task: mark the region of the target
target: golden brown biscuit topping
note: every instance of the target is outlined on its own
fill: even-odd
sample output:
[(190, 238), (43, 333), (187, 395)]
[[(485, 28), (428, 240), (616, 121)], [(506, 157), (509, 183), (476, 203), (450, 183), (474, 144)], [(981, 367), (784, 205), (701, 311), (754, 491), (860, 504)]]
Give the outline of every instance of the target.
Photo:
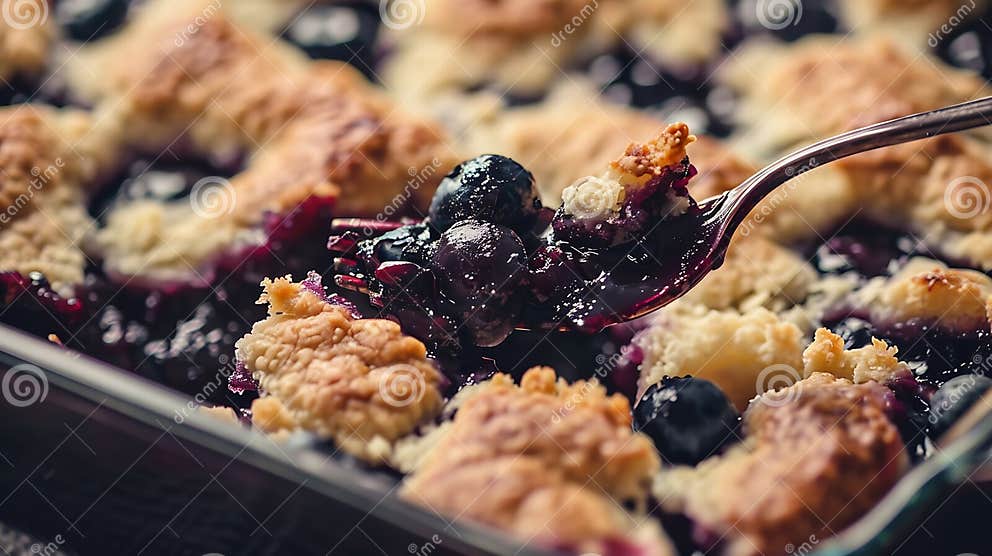
[[(335, 198), (338, 209), (352, 216), (373, 215), (395, 205), (417, 205), (423, 208), (437, 184), (456, 161), (439, 129), (404, 112), (348, 65), (335, 62), (310, 62), (294, 49), (235, 25), (223, 7), (201, 22), (185, 9), (165, 15), (151, 8), (118, 35), (84, 49), (69, 68), (73, 86), (109, 112), (106, 117), (119, 123), (127, 145), (156, 151), (173, 145), (217, 161), (250, 159), (245, 170), (215, 189), (223, 207), (206, 215), (185, 203), (130, 203), (113, 211), (97, 241), (112, 273), (143, 276), (159, 281), (195, 281), (217, 258), (240, 247), (259, 243), (260, 226), (266, 211), (284, 215), (309, 197)], [(198, 21), (195, 34), (181, 35), (190, 20)], [(117, 55), (121, 50), (136, 53), (125, 65)]]
[[(499, 374), (476, 390), (461, 404), (453, 420), (404, 485), (403, 496), (444, 514), (461, 515), (511, 530), (524, 538), (537, 534), (542, 540), (583, 544), (625, 534), (631, 528), (606, 495), (619, 500), (640, 500), (646, 483), (658, 469), (660, 463), (649, 438), (633, 432), (627, 399), (617, 394), (611, 396), (595, 381), (578, 381), (569, 385), (549, 368), (534, 368), (525, 373), (518, 387), (507, 375)], [(553, 504), (562, 504), (563, 512), (546, 512)]]
[(682, 122), (671, 124), (653, 139), (646, 143), (633, 143), (628, 145), (623, 155), (611, 164), (611, 168), (621, 173), (640, 179), (658, 176), (668, 167), (679, 163), (686, 158), (686, 147), (696, 141), (696, 137), (690, 133), (687, 125)]
[(236, 343), (237, 357), (258, 381), (265, 394), (279, 402), (260, 402), (258, 420), (264, 429), (280, 430), (293, 428), (293, 423), (324, 438), (331, 438), (344, 450), (373, 462), (384, 460), (392, 443), (438, 413), (441, 407), (440, 373), (427, 357), (423, 343), (401, 333), (399, 325), (387, 320), (353, 318), (346, 308), (329, 303), (310, 287), (280, 278), (263, 282), (264, 292), (259, 302), (269, 304), (269, 317), (255, 324), (250, 333)]
[(885, 415), (884, 388), (875, 383), (855, 385), (826, 373), (816, 373), (789, 388), (764, 394), (753, 402), (743, 418), (749, 439), (724, 455), (711, 458), (694, 469), (678, 468), (660, 474), (654, 492), (669, 510), (685, 512), (703, 530), (722, 540), (727, 554), (751, 555), (787, 552), (787, 547), (828, 538), (865, 514), (895, 483), (908, 463), (899, 432)]

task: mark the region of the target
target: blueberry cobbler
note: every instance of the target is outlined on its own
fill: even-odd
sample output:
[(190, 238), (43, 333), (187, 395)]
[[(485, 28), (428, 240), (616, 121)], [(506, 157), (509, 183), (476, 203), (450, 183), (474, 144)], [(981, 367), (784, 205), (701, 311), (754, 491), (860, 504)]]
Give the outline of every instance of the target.
[[(915, 464), (939, 452), (937, 441), (992, 385), (983, 371), (992, 354), (992, 136), (984, 129), (880, 150), (805, 172), (775, 192), (749, 215), (716, 269), (697, 285), (679, 282), (686, 238), (702, 218), (699, 201), (727, 191), (789, 148), (870, 123), (988, 95), (990, 38), (983, 3), (864, 1), (782, 3), (767, 11), (763, 2), (575, 0), (366, 2), (104, 0), (37, 3), (36, 21), (0, 18), (0, 302), (0, 321), (203, 399), (203, 412), (262, 433), (286, 450), (316, 450), (395, 480), (399, 497), (427, 511), (488, 526), (545, 549), (606, 555), (783, 554), (839, 534), (867, 514)], [(664, 280), (682, 297), (650, 315), (638, 309), (646, 290)]]

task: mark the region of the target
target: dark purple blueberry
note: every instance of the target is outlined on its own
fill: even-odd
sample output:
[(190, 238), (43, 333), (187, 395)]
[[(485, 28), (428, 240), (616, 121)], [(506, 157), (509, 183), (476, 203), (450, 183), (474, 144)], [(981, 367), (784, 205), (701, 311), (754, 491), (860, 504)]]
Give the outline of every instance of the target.
[(532, 174), (512, 159), (498, 155), (482, 155), (459, 165), (443, 179), (433, 198), (429, 211), (430, 221), (438, 230), (446, 230), (460, 220), (475, 219), (502, 225), (521, 232), (527, 231), (533, 224), (541, 207)]
[(931, 428), (931, 433), (934, 437), (938, 437), (944, 433), (986, 393), (992, 386), (992, 379), (980, 374), (969, 374), (956, 377), (949, 380), (934, 393), (930, 401), (930, 409), (928, 418)]
[(336, 5), (318, 5), (310, 7), (302, 14), (293, 20), (283, 33), (283, 37), (305, 51), (310, 58), (341, 60), (349, 63), (372, 77), (373, 48), (378, 32), (379, 20), (377, 10), (369, 4), (360, 2), (343, 2)]
[(715, 384), (703, 379), (686, 376), (682, 377), (666, 377), (660, 382), (650, 386), (635, 407), (633, 412), (635, 429), (651, 437), (659, 453), (665, 461), (671, 464), (695, 465), (738, 439), (740, 416), (723, 392)]
[(87, 41), (99, 38), (117, 29), (125, 20), (128, 12), (129, 2), (125, 0), (61, 0), (56, 4), (55, 14), (56, 18), (69, 37), (78, 41)]
[(492, 346), (501, 342), (510, 334), (517, 322), (522, 306), (521, 287), (527, 277), (527, 258), (523, 244), (512, 230), (496, 224), (475, 220), (464, 220), (451, 227), (439, 237), (430, 267), (437, 277), (442, 293), (451, 306), (447, 311), (460, 322), (475, 345)]
[(430, 258), (436, 236), (429, 225), (421, 223), (404, 226), (395, 230), (389, 231), (371, 240), (364, 240), (359, 247), (358, 256), (373, 268), (384, 262), (406, 261), (425, 265)]

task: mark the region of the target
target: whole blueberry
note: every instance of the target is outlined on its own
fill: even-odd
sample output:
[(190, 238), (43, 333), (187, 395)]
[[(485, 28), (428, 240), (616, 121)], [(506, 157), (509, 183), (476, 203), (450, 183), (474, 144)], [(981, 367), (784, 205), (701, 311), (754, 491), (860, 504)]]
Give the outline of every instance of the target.
[(367, 258), (373, 267), (377, 266), (383, 262), (404, 261), (423, 264), (429, 259), (433, 243), (436, 238), (431, 227), (425, 224), (412, 224), (389, 231), (374, 239), (362, 242), (360, 256)]
[(969, 374), (956, 377), (949, 380), (934, 393), (930, 401), (930, 412), (928, 418), (931, 428), (931, 436), (938, 437), (944, 433), (986, 393), (992, 386), (992, 379), (980, 374)]
[(129, 4), (127, 0), (63, 0), (56, 5), (56, 18), (71, 38), (80, 41), (86, 41), (98, 38), (114, 30), (122, 24), (127, 16)]
[(458, 221), (472, 218), (506, 226), (521, 232), (533, 225), (541, 206), (531, 173), (518, 163), (509, 158), (498, 155), (482, 155), (459, 165), (443, 179), (431, 203), (429, 215), (432, 222), (439, 230), (446, 230)]
[(442, 293), (449, 305), (447, 311), (461, 323), (473, 343), (480, 346), (492, 346), (501, 343), (514, 328), (522, 306), (521, 286), (527, 277), (526, 254), (523, 244), (512, 230), (493, 223), (470, 219), (459, 222), (443, 233), (437, 241), (430, 267), (437, 277)]
[(666, 377), (648, 388), (634, 409), (634, 428), (651, 437), (660, 455), (669, 464), (694, 465), (715, 454), (726, 444), (736, 440), (740, 417), (723, 392), (714, 384), (706, 380), (689, 376), (681, 377)]

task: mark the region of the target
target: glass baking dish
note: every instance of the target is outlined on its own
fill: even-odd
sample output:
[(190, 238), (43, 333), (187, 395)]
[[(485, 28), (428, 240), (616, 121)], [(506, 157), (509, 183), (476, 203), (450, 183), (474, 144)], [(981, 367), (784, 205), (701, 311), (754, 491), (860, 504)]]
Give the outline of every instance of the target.
[[(547, 554), (534, 547), (521, 546), (505, 535), (466, 522), (451, 521), (400, 500), (395, 494), (397, 475), (367, 469), (316, 450), (277, 444), (260, 434), (197, 413), (188, 399), (161, 386), (0, 324), (0, 521), (51, 542), (32, 546), (32, 552), (49, 554), (56, 548), (74, 553), (161, 554), (471, 554)], [(909, 473), (874, 511), (831, 541), (812, 539), (789, 553), (831, 556), (913, 552), (912, 535), (920, 533), (919, 523), (932, 517), (965, 482), (974, 483), (992, 445), (992, 419), (986, 419), (959, 440)]]

